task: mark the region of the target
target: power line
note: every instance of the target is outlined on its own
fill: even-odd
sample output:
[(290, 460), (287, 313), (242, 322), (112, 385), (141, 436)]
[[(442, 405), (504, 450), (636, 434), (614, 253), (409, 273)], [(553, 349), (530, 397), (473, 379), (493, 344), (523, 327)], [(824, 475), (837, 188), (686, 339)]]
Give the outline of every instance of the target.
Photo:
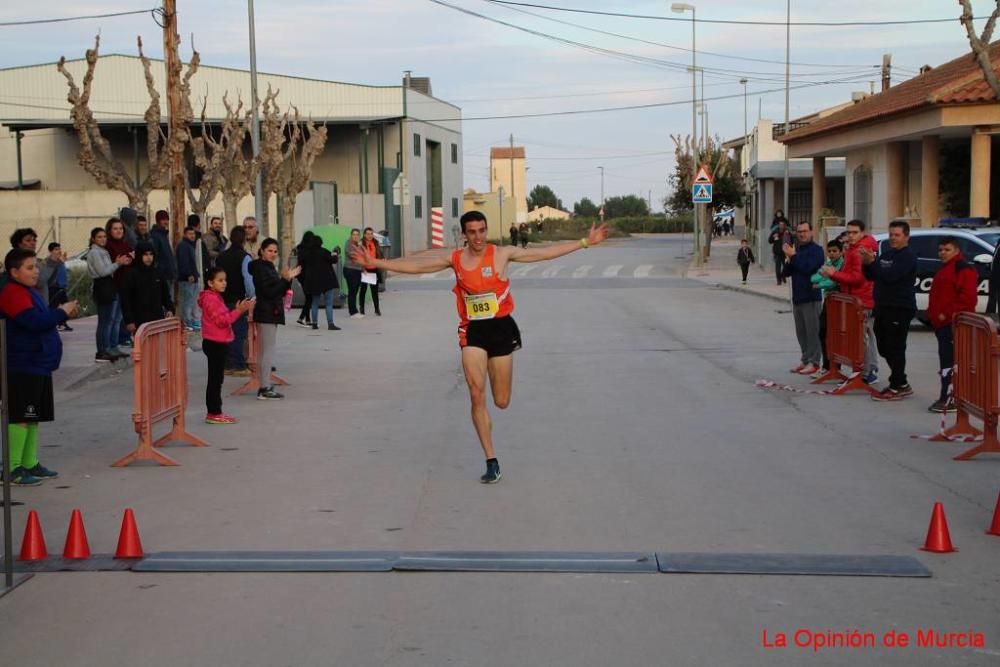
[[(663, 69), (670, 69), (687, 72), (689, 66), (683, 63), (653, 58), (616, 50), (608, 49), (550, 34), (479, 13), (450, 3), (443, 0), (428, 0), (433, 3), (480, 19), (495, 23), (545, 39), (566, 45), (572, 46), (598, 55), (602, 55), (637, 64), (651, 66)], [(754, 76), (754, 72), (740, 72), (729, 69), (709, 68), (700, 68), (709, 76), (753, 79), (763, 81), (776, 82), (780, 79), (770, 79), (766, 76), (777, 76), (777, 73), (756, 73), (762, 76)], [(827, 76), (827, 73), (811, 73), (802, 76)]]
[[(875, 21), (794, 21), (790, 22), (782, 21), (762, 21), (719, 19), (707, 19), (703, 18), (695, 19), (697, 23), (769, 26), (812, 26), (825, 27), (848, 26), (880, 26), (926, 24), (953, 22), (960, 22), (960, 17), (951, 17), (947, 18)], [(516, 2), (509, 0), (488, 0), (499, 4), (542, 9), (556, 11), (628, 18), (681, 22), (690, 23), (692, 19), (679, 17), (633, 14), (554, 6), (523, 2)], [(972, 17), (977, 20), (989, 17)]]
[(162, 7), (155, 7), (155, 8), (103, 14), (68, 17), (62, 17), (46, 19), (36, 19), (17, 21), (10, 21), (0, 22), (0, 27), (6, 27), (45, 24), (59, 23), (82, 20), (86, 20), (117, 17), (150, 13), (161, 12)]
[[(549, 17), (510, 6), (513, 3), (499, 2), (495, 0), (482, 0), (485, 2), (505, 6), (512, 11), (516, 11), (534, 17), (602, 34), (674, 50), (690, 53), (693, 49), (644, 39), (637, 37), (598, 29), (580, 24)], [(764, 59), (718, 53), (699, 49), (697, 53), (716, 57), (755, 62), (784, 65), (785, 61)], [(795, 66), (838, 68), (851, 68), (856, 69), (867, 66), (858, 65), (836, 64), (801, 63), (794, 62), (789, 64)], [(877, 64), (869, 67), (878, 68)]]

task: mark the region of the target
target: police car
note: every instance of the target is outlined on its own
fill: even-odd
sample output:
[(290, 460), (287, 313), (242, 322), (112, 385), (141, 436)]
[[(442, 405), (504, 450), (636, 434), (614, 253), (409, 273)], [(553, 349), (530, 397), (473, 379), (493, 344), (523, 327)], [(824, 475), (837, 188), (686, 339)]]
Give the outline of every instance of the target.
[[(1000, 241), (1000, 228), (996, 227), (966, 228), (941, 227), (926, 229), (912, 229), (908, 246), (917, 254), (917, 275), (915, 281), (915, 290), (918, 319), (924, 319), (929, 299), (929, 293), (934, 276), (941, 267), (942, 263), (938, 258), (938, 246), (943, 239), (950, 237), (955, 239), (964, 258), (974, 265), (979, 275), (977, 312), (985, 312), (988, 299), (991, 267), (996, 246)], [(874, 234), (881, 254), (888, 246), (888, 233)]]

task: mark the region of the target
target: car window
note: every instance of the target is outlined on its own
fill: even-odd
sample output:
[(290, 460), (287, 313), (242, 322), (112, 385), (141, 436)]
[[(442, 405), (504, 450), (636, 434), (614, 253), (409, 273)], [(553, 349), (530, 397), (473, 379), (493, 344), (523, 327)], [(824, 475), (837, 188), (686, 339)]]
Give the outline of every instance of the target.
[(1000, 232), (989, 232), (987, 233), (977, 233), (976, 236), (980, 239), (984, 241), (991, 246), (996, 246), (1000, 240)]
[(977, 241), (977, 240), (959, 237), (958, 240), (960, 251), (967, 260), (971, 261), (977, 256), (983, 254), (988, 254), (992, 255), (992, 250)]
[(916, 254), (918, 259), (927, 260), (937, 260), (938, 256), (938, 244), (941, 237), (934, 235), (921, 235), (917, 236), (911, 236), (909, 244), (911, 248)]

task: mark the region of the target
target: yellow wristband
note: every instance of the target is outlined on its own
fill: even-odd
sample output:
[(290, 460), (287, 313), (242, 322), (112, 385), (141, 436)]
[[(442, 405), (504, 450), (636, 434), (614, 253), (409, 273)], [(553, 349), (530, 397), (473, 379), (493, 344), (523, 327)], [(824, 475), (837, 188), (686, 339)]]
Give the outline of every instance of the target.
[(581, 237), (580, 242), (581, 246), (585, 249), (589, 247), (589, 245), (587, 239)]

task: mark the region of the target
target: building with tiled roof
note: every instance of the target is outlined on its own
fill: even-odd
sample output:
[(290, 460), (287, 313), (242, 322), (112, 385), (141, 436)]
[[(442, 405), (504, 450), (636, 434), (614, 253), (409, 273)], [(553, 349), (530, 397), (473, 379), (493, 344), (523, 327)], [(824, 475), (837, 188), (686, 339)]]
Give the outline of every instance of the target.
[[(868, 96), (845, 108), (780, 137), (792, 158), (813, 158), (815, 173), (822, 174), (826, 159), (834, 157), (846, 159), (846, 217), (866, 220), (875, 229), (884, 229), (892, 219), (906, 219), (918, 226), (934, 226), (941, 217), (970, 217), (995, 218), (1000, 212), (1000, 188), (993, 167), (993, 140), (1000, 131), (1000, 105), (977, 61), (971, 52), (936, 67), (925, 68), (920, 75), (874, 95)], [(994, 71), (1000, 72), (1000, 41), (990, 44), (990, 56)]]

